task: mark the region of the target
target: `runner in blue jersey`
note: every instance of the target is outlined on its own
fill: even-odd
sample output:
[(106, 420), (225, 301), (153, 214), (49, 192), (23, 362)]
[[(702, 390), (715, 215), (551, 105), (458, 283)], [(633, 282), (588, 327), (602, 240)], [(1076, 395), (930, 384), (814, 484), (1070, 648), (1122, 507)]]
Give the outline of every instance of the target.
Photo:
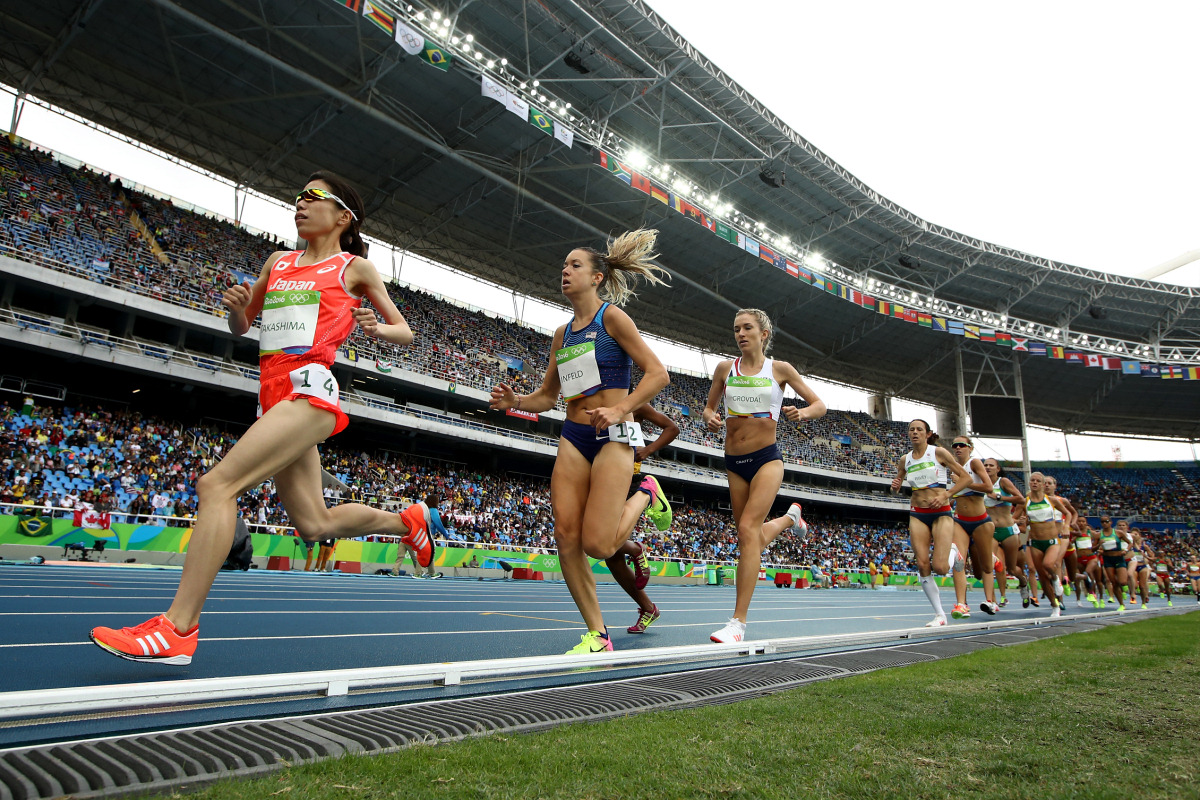
[[(628, 533), (620, 530), (620, 521), (633, 472), (635, 449), (645, 444), (632, 413), (669, 384), (669, 373), (643, 340), (631, 318), (619, 307), (634, 296), (633, 288), (640, 278), (659, 285), (666, 271), (654, 262), (657, 231), (642, 229), (624, 234), (609, 242), (605, 253), (586, 247), (573, 249), (564, 260), (561, 272), (562, 292), (573, 308), (573, 317), (555, 331), (549, 365), (540, 388), (530, 395), (518, 395), (505, 383), (491, 389), (491, 409), (543, 412), (553, 409), (560, 393), (568, 404), (551, 481), (551, 495), (557, 548), (563, 576), (588, 628), (579, 645), (567, 652), (576, 654), (611, 651), (613, 646), (604, 623), (588, 557), (606, 561), (624, 545)], [(643, 379), (631, 391), (631, 367), (635, 362), (643, 372)], [(661, 491), (655, 482), (650, 503), (658, 504)]]

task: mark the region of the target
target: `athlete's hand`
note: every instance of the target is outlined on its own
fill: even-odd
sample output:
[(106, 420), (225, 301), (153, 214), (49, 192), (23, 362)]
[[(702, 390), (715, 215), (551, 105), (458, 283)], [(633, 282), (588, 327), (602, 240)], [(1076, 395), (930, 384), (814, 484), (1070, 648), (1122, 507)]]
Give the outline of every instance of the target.
[(797, 423), (804, 418), (799, 407), (792, 405), (785, 405), (782, 409), (783, 415), (791, 422)]
[(608, 407), (594, 409), (584, 411), (588, 414), (594, 427), (598, 433), (606, 432), (608, 428), (621, 422), (623, 416), (617, 409)]
[(891, 491), (899, 491), (902, 486), (902, 481), (900, 477), (895, 477), (891, 482)]
[(377, 338), (379, 334), (379, 322), (374, 309), (360, 307), (353, 310), (354, 319), (365, 335), (373, 338)]
[(702, 414), (703, 420), (709, 431), (714, 433), (720, 430), (721, 426), (724, 424), (724, 420), (715, 412), (706, 409)]
[(646, 455), (648, 447), (639, 447), (635, 449), (635, 462), (642, 462)]
[(511, 387), (505, 384), (501, 384), (492, 388), (490, 394), (489, 407), (493, 410), (501, 411), (515, 407), (517, 401), (515, 393)]
[(244, 313), (249, 306), (252, 299), (252, 291), (251, 284), (247, 281), (229, 288), (223, 293), (221, 303), (231, 312), (239, 312)]

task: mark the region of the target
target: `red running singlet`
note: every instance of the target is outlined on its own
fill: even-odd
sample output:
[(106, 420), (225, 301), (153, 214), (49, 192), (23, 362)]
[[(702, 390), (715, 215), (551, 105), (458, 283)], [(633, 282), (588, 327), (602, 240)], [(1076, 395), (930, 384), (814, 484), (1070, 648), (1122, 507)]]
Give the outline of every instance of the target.
[(345, 271), (355, 256), (343, 252), (320, 262), (302, 266), (297, 263), (304, 251), (294, 251), (281, 256), (272, 266), (264, 299), (260, 332), (260, 416), (279, 402), (303, 397), (313, 405), (331, 411), (338, 418), (332, 433), (337, 434), (347, 426), (349, 420), (340, 408), (338, 387), (329, 368), (333, 363), (338, 349), (352, 333), (356, 323), (352, 311), (362, 305), (362, 298), (350, 293), (345, 283)]

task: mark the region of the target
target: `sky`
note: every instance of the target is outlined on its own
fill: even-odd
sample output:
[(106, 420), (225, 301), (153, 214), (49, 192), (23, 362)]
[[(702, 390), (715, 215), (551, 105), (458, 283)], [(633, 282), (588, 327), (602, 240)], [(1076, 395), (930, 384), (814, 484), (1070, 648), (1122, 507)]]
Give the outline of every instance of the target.
[[(937, 2), (906, 4), (863, 2), (816, 4), (766, 0), (740, 6), (749, 13), (731, 16), (729, 3), (704, 0), (649, 0), (651, 6), (694, 45), (798, 132), (875, 190), (932, 222), (996, 243), (1093, 269), (1133, 275), (1200, 246), (1200, 148), (1196, 148), (1191, 32), (1200, 29), (1200, 4), (1154, 3), (1108, 9), (1097, 4), (1012, 2), (996, 7)], [(26, 104), (17, 132), (31, 141), (213, 212), (235, 217), (233, 185), (171, 162), (32, 104)], [(383, 273), (480, 307), (549, 329), (561, 324), (565, 311), (512, 293), (377, 244), (370, 255)], [(1194, 460), (1189, 444), (1078, 436), (1030, 429), (1032, 459), (1113, 460), (1116, 446), (1125, 460)], [(291, 209), (251, 196), (241, 210), (242, 223), (291, 240), (294, 230)], [(657, 340), (650, 343), (665, 364), (708, 374), (719, 357)], [(813, 379), (813, 386), (832, 409), (866, 410), (867, 393)], [(1020, 445), (1010, 440), (982, 440), (976, 453), (1018, 460)], [(932, 408), (897, 400), (892, 408), (896, 418), (933, 417)], [(1200, 263), (1163, 278), (1186, 285), (1200, 285)], [(13, 95), (0, 93), (0, 128), (9, 129)], [(764, 46), (763, 26), (781, 33), (778, 46)]]

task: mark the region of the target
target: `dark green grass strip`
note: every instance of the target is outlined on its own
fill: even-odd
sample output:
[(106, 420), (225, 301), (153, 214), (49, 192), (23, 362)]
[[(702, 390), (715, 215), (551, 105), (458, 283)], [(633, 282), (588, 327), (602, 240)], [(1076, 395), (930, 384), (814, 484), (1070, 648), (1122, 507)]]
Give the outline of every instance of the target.
[(1200, 613), (1191, 613), (1005, 648), (991, 649), (943, 661), (832, 681), (733, 705), (644, 715), (596, 724), (576, 724), (536, 734), (490, 737), (440, 746), (422, 746), (389, 756), (348, 758), (292, 768), (260, 780), (218, 783), (188, 797), (216, 800), (252, 798), (405, 798), (774, 798), (825, 797), (848, 798), (1096, 798), (1199, 798), (1200, 787)]

